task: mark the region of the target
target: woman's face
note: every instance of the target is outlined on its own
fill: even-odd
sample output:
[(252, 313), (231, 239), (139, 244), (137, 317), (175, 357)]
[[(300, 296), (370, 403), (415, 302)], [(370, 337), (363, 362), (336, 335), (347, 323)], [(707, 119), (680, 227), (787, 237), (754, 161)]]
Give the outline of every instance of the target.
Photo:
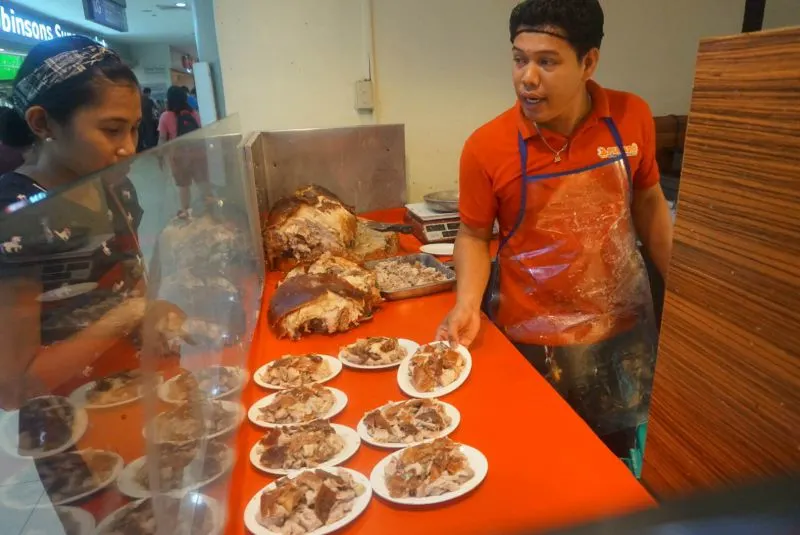
[(58, 166), (71, 172), (80, 177), (90, 174), (117, 163), (135, 154), (138, 140), (138, 129), (141, 118), (141, 101), (138, 87), (128, 84), (118, 84), (106, 81), (98, 84), (98, 94), (94, 104), (78, 108), (66, 124), (54, 124), (52, 128), (53, 141), (46, 143), (44, 149)]

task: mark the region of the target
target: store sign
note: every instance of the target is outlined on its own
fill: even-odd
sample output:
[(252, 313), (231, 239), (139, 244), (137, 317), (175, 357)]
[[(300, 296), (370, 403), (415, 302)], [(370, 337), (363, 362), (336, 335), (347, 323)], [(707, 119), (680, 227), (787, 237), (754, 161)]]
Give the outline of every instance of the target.
[(113, 0), (84, 0), (83, 3), (85, 16), (86, 20), (102, 25), (121, 32), (128, 32), (128, 26), (126, 6), (121, 5)]
[(0, 53), (0, 81), (11, 81), (15, 79), (16, 75), (20, 68), (24, 59), (24, 56), (4, 53)]
[(43, 19), (11, 5), (3, 1), (0, 5), (0, 38), (27, 44), (35, 44), (39, 42), (51, 40), (55, 38), (74, 35), (83, 35), (94, 40), (103, 46), (107, 46), (106, 41), (97, 36), (88, 35), (84, 32), (66, 27), (60, 23)]

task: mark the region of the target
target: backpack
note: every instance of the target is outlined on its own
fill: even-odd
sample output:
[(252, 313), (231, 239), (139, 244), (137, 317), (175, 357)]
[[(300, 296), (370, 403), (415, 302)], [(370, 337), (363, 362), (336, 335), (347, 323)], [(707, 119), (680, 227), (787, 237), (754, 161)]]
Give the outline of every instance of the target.
[(181, 111), (177, 116), (177, 137), (187, 134), (200, 128), (199, 124), (192, 113), (188, 111)]

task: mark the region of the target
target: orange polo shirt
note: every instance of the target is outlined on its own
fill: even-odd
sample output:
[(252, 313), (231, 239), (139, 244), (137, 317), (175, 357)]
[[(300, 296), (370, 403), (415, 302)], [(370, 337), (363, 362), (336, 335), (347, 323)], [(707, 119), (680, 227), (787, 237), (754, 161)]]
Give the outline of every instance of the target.
[[(521, 170), (518, 146), (518, 133), (522, 133), (529, 149), (527, 171), (529, 176), (575, 170), (602, 162), (617, 146), (603, 118), (612, 117), (627, 149), (636, 148), (635, 155), (629, 156), (634, 188), (642, 191), (659, 184), (660, 176), (655, 157), (655, 124), (649, 107), (643, 99), (629, 93), (605, 89), (591, 80), (587, 85), (593, 101), (592, 111), (572, 135), (568, 149), (564, 152), (560, 163), (555, 163), (553, 154), (539, 137), (532, 123), (523, 116), (519, 103), (473, 133), (464, 146), (460, 167), (459, 206), (461, 221), (472, 228), (481, 229), (491, 228), (496, 217), (499, 221), (501, 236), (507, 235), (515, 224), (521, 204)], [(552, 132), (543, 130), (549, 145), (557, 150), (565, 145), (568, 138)]]
[[(559, 163), (554, 162), (554, 153), (543, 142), (532, 123), (523, 117), (519, 104), (479, 129), (467, 141), (462, 155), (460, 185), (460, 213), (462, 222), (474, 228), (490, 228), (495, 218), (499, 220), (501, 237), (506, 237), (516, 224), (520, 209), (522, 184), (518, 136), (520, 132), (528, 146), (527, 175), (532, 176), (572, 171), (592, 166), (619, 155), (619, 149), (604, 118), (611, 117), (620, 133), (631, 168), (634, 189), (643, 190), (658, 185), (660, 177), (655, 158), (655, 125), (649, 108), (643, 100), (631, 94), (603, 89), (593, 81), (587, 84), (593, 100), (593, 110), (572, 135)], [(606, 314), (600, 309), (585, 313), (597, 314), (595, 322), (575, 326), (563, 332), (549, 334), (528, 332), (517, 325), (510, 326), (509, 336), (521, 336), (523, 342), (556, 345), (597, 342), (631, 328), (633, 319)], [(545, 318), (553, 305), (539, 302), (526, 289), (527, 285), (512, 273), (501, 272), (503, 292), (510, 292), (501, 297), (501, 307), (510, 307), (503, 316)], [(545, 132), (548, 144), (557, 150), (567, 144), (568, 138), (551, 132)], [(525, 241), (526, 224), (516, 230)]]

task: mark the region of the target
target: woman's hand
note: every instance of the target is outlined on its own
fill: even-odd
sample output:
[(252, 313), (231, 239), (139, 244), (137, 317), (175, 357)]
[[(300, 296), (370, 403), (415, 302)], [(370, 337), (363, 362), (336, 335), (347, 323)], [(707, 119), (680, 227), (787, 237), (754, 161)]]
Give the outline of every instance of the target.
[(479, 308), (475, 308), (457, 304), (450, 312), (439, 327), (436, 337), (436, 341), (446, 341), (456, 345), (462, 345), (468, 348), (475, 340), (480, 330), (481, 319)]

